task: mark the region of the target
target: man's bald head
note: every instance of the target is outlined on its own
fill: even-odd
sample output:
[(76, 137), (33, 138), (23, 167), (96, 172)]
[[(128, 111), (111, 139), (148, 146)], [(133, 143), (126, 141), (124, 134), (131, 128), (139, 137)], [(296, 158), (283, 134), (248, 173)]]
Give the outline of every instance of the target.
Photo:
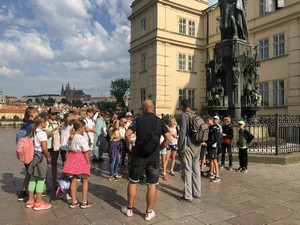
[(143, 106), (143, 111), (145, 112), (149, 112), (154, 113), (154, 104), (152, 100), (145, 100), (143, 103), (142, 108)]

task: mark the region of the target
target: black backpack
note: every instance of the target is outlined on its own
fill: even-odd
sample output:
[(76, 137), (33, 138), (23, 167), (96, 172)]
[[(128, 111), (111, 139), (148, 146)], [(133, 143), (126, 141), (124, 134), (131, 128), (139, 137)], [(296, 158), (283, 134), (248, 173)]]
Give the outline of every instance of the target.
[(208, 135), (209, 131), (208, 126), (204, 121), (202, 117), (194, 113), (188, 113), (189, 117), (189, 125), (188, 132), (191, 139), (194, 143), (200, 144), (203, 142), (208, 140)]

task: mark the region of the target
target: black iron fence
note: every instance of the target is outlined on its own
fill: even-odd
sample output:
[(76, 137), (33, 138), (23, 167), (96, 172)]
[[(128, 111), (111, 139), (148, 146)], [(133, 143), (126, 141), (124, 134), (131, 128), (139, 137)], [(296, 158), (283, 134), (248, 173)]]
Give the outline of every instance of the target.
[[(253, 119), (248, 120), (246, 129), (247, 129), (255, 136), (253, 143), (249, 149), (249, 153), (260, 154), (277, 154), (275, 155), (283, 154), (300, 151), (300, 115), (280, 115), (276, 114), (271, 116), (260, 116)], [(237, 121), (233, 119), (232, 124), (235, 131), (235, 137), (233, 141), (234, 151), (238, 151), (235, 145), (238, 136), (237, 134), (238, 130)]]
[[(270, 155), (274, 154), (276, 155), (289, 153), (296, 152), (300, 152), (300, 115), (277, 115), (265, 116), (260, 116), (244, 121), (247, 123), (246, 128), (254, 135), (254, 139), (252, 144), (248, 151), (251, 154), (259, 154)], [(233, 146), (233, 152), (238, 152), (236, 145), (238, 137), (238, 120), (232, 118), (232, 126), (234, 130), (234, 138), (232, 142)], [(176, 116), (177, 121), (179, 122), (180, 116)]]

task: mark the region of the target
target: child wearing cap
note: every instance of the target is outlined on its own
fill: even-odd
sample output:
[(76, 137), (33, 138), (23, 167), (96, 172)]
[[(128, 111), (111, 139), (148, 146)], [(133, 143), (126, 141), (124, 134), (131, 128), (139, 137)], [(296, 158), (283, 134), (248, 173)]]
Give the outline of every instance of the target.
[(245, 129), (246, 123), (242, 120), (238, 122), (239, 130), (239, 137), (237, 142), (237, 146), (239, 149), (239, 154), (238, 152), (240, 166), (237, 171), (240, 171), (244, 173), (249, 171), (248, 170), (247, 166), (248, 164), (248, 148), (250, 144), (254, 137), (249, 131)]

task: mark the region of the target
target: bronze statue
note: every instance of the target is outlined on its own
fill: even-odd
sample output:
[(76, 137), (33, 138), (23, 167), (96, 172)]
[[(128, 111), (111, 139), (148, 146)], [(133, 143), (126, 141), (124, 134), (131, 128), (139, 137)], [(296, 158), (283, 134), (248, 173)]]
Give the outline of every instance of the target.
[(221, 13), (220, 27), (221, 33), (221, 41), (228, 39), (235, 38), (233, 39), (239, 38), (244, 40), (248, 40), (248, 31), (246, 15), (246, 0), (219, 0), (219, 4)]
[(220, 106), (224, 104), (223, 102), (224, 92), (224, 87), (222, 86), (221, 79), (217, 79), (216, 84), (215, 86), (211, 88), (210, 93), (209, 101), (209, 105), (214, 106)]

